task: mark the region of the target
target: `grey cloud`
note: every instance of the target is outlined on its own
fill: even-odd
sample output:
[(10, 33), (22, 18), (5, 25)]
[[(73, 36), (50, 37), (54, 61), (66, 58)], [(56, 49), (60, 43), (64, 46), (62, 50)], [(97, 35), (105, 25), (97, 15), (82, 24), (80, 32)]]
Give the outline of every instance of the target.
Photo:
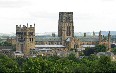
[(26, 0), (0, 0), (0, 7), (5, 8), (20, 7), (22, 7), (29, 4), (30, 3)]

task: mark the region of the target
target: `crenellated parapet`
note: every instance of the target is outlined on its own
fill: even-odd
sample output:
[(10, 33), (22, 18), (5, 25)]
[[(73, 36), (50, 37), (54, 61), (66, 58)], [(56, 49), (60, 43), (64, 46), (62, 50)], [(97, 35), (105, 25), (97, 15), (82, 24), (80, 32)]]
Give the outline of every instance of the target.
[(19, 25), (16, 25), (16, 31), (20, 31), (27, 30), (33, 31), (34, 30), (35, 32), (35, 23), (32, 27), (32, 25), (28, 26), (28, 22), (26, 27), (24, 24), (23, 26)]

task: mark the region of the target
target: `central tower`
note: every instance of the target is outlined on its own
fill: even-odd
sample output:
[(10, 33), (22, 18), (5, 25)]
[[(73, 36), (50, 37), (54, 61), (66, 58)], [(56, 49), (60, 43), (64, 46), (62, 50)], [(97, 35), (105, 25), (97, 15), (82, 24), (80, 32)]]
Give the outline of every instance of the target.
[[(62, 37), (62, 41), (66, 41), (65, 40), (70, 37), (74, 37), (74, 32), (73, 19), (73, 12), (59, 12), (59, 16), (58, 25), (58, 36), (61, 37)], [(62, 43), (63, 43), (64, 42), (62, 42)]]

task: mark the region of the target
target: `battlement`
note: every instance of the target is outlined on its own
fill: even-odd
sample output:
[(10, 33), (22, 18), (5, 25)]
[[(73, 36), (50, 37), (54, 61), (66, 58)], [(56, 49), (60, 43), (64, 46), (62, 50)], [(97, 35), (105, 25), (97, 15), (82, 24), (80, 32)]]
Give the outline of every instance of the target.
[(30, 27), (28, 26), (28, 22), (26, 27), (24, 24), (23, 27), (20, 25), (16, 25), (16, 28), (23, 28), (27, 27), (25, 28), (30, 28), (34, 27), (35, 29), (35, 23), (34, 26), (30, 25)]
[(26, 27), (26, 25), (20, 26), (22, 25), (16, 25), (16, 31), (29, 30), (35, 30), (35, 23), (32, 27), (32, 25), (28, 26), (28, 22)]
[(71, 22), (72, 24), (73, 20), (73, 12), (59, 12), (59, 22)]
[(60, 12), (58, 13), (63, 15), (64, 14), (73, 14), (73, 12)]

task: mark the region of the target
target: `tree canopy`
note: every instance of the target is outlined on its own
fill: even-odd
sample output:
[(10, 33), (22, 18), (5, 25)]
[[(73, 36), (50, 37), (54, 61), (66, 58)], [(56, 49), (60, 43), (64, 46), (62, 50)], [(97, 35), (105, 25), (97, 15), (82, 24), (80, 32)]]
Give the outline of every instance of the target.
[(76, 73), (80, 72), (78, 73), (91, 72), (116, 72), (116, 62), (110, 60), (110, 57), (105, 56), (101, 56), (99, 59), (97, 56), (93, 55), (87, 56), (81, 59), (77, 59), (73, 54), (69, 55), (69, 57), (59, 57), (55, 56), (45, 57), (27, 58), (10, 58), (5, 55), (0, 54), (0, 72), (24, 72), (45, 73), (60, 73), (58, 72), (63, 73)]
[(95, 50), (95, 52), (106, 52), (107, 50), (106, 46), (104, 45), (96, 45)]

